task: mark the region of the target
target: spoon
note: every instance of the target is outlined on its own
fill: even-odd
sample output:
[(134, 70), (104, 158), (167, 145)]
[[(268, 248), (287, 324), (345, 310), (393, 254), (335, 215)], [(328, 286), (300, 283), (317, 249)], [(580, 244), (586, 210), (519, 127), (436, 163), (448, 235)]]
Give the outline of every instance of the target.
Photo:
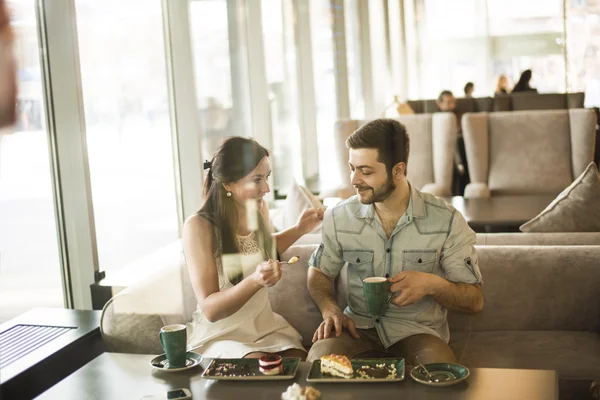
[(280, 264), (293, 264), (299, 261), (299, 256), (293, 256), (287, 261), (280, 262)]
[(419, 364), (419, 366), (423, 369), (426, 374), (427, 379), (432, 382), (439, 382), (439, 379), (431, 376), (431, 375), (426, 368), (421, 362), (418, 356), (416, 356), (416, 359)]

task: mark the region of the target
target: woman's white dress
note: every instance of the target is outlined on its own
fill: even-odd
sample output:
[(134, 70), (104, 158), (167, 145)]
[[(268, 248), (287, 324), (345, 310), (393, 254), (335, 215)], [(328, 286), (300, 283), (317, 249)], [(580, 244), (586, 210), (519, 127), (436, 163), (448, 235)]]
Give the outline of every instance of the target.
[[(251, 352), (267, 352), (271, 353), (283, 351), (289, 349), (303, 349), (301, 335), (281, 316), (273, 312), (269, 301), (267, 288), (262, 288), (243, 306), (235, 313), (228, 317), (215, 322), (208, 322), (199, 306), (194, 313), (192, 321), (188, 325), (188, 347), (203, 346), (195, 351), (211, 358), (240, 358)], [(225, 290), (234, 286), (224, 275), (233, 275), (231, 271), (242, 272), (243, 279), (252, 274), (259, 263), (263, 261), (264, 257), (258, 246), (254, 233), (245, 237), (237, 236), (237, 243), (241, 254), (235, 255), (215, 256), (219, 273), (219, 285), (221, 290)]]

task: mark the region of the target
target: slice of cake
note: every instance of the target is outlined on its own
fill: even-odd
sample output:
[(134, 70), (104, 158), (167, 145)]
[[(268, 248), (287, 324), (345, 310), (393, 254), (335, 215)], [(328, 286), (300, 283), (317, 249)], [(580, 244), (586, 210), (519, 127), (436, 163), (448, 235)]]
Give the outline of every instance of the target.
[(331, 355), (322, 356), (320, 360), (321, 362), (321, 373), (326, 373), (333, 376), (341, 377), (347, 379), (353, 378), (354, 374), (351, 362), (346, 356), (340, 355), (331, 354)]
[(259, 370), (262, 374), (267, 375), (275, 375), (280, 374), (283, 370), (282, 360), (281, 356), (273, 354), (267, 354), (269, 355), (262, 356), (259, 360)]

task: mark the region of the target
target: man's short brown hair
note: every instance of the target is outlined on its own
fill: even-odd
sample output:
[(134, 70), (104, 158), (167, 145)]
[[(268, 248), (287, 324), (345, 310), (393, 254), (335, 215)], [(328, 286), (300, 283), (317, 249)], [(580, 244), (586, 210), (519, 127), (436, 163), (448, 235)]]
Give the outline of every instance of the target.
[[(378, 152), (378, 161), (385, 164), (388, 175), (391, 175), (393, 167), (401, 161), (408, 165), (409, 149), (409, 138), (405, 126), (396, 120), (383, 118), (374, 120), (362, 126), (347, 138), (346, 145), (349, 149), (359, 149), (363, 148), (376, 149)], [(405, 168), (405, 176), (407, 168)]]

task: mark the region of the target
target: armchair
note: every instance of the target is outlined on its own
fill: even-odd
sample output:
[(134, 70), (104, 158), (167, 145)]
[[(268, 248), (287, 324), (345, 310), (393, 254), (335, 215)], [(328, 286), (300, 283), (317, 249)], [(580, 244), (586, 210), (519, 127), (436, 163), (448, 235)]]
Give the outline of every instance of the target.
[(571, 109), (563, 110), (499, 112), (491, 113), (466, 113), (462, 119), (462, 124), (471, 183), (465, 189), (465, 198), (488, 197), (492, 195), (515, 195), (536, 194), (557, 195), (577, 178), (594, 158), (596, 117), (591, 109)]

